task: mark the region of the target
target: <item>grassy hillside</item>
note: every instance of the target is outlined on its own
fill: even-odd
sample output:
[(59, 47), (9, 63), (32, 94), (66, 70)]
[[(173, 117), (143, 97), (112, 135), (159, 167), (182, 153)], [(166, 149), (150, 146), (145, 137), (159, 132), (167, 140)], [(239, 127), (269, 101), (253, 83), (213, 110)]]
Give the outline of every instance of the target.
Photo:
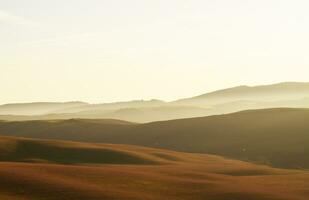
[(82, 166), (39, 164), (7, 163), (0, 163), (0, 197), (4, 200), (82, 200), (86, 199), (97, 200), (200, 200), (308, 200), (309, 175), (305, 172), (294, 172), (280, 171), (242, 164), (217, 160), (213, 159), (203, 164), (187, 164), (152, 166), (120, 165), (90, 166)]
[(288, 170), (283, 170), (205, 154), (193, 154), (176, 152), (159, 149), (121, 145), (83, 143), (49, 140), (40, 140), (6, 137), (0, 137), (0, 192), (0, 198), (4, 200), (67, 200), (72, 199), (81, 200), (85, 199), (98, 200), (171, 200), (208, 200), (304, 200), (308, 199), (309, 175), (308, 171)]
[[(7, 137), (0, 137), (0, 161), (5, 162), (22, 162), (47, 163), (70, 164), (157, 164), (166, 162), (163, 156), (159, 156), (148, 149), (140, 147), (140, 148), (122, 145), (95, 144), (50, 140), (43, 140)], [(166, 157), (174, 158), (176, 160), (172, 155), (166, 154)]]
[(80, 141), (131, 144), (163, 148), (180, 151), (189, 152), (208, 153), (220, 155), (238, 159), (270, 164), (277, 167), (292, 168), (309, 168), (309, 159), (308, 155), (309, 139), (309, 110), (305, 109), (271, 109), (267, 110), (259, 110), (247, 111), (224, 115), (150, 123), (146, 124), (121, 124), (107, 123), (103, 124), (98, 122), (94, 123), (90, 120), (38, 121), (14, 122), (0, 122), (0, 135), (31, 137), (36, 138), (59, 139)]

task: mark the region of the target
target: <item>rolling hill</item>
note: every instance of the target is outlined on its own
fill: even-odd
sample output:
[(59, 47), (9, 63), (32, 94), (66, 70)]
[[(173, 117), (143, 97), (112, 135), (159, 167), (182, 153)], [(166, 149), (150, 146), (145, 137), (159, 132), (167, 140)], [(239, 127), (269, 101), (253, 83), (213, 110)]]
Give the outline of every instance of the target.
[[(0, 162), (18, 162), (41, 163), (73, 164), (150, 164), (163, 163), (165, 160), (145, 148), (140, 147), (137, 151), (133, 147), (123, 146), (125, 145), (92, 144), (73, 142), (63, 141), (43, 140), (19, 138), (4, 137), (0, 137)], [(168, 153), (165, 157), (169, 157)]]
[(309, 109), (268, 109), (266, 110), (256, 110), (246, 111), (224, 115), (167, 121), (148, 123), (144, 124), (124, 123), (116, 123), (97, 120), (85, 120), (81, 119), (69, 120), (44, 121), (0, 122), (0, 135), (36, 138), (51, 139), (70, 140), (88, 142), (97, 142), (140, 145), (144, 146), (162, 148), (185, 152), (206, 153), (220, 155), (232, 158), (254, 162), (265, 163), (276, 167), (291, 168), (309, 168), (308, 148), (309, 146)]
[(308, 200), (309, 173), (307, 171), (278, 169), (244, 162), (211, 155), (183, 153), (159, 149), (155, 149), (136, 146), (86, 143), (50, 140), (43, 140), (7, 137), (0, 137), (0, 198), (4, 200), (67, 200), (71, 199), (112, 200), (193, 200), (230, 200), (234, 199), (241, 200)]

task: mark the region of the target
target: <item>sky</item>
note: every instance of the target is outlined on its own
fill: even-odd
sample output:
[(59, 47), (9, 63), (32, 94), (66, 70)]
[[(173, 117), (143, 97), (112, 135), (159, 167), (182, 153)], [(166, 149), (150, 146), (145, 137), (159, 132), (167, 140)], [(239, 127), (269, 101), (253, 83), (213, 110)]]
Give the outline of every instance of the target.
[(286, 81), (309, 82), (309, 1), (305, 0), (157, 0), (31, 0), (24, 1), (15, 0), (0, 0), (0, 104), (9, 103), (45, 101), (84, 101), (95, 103), (132, 100), (137, 99), (160, 99), (168, 101), (197, 95), (219, 89), (241, 85), (253, 85), (268, 84)]

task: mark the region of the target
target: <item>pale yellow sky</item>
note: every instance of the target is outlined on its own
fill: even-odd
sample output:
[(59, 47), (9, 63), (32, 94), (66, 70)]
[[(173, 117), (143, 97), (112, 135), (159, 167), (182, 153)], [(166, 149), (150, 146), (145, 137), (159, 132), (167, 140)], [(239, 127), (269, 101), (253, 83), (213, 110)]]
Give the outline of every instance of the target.
[(239, 85), (253, 85), (274, 83), (284, 81), (308, 81), (309, 67), (309, 16), (308, 12), (309, 2), (304, 0), (194, 0), (130, 0), (82, 0), (78, 1), (68, 0), (29, 0), (25, 1), (9, 0), (0, 0), (0, 103), (39, 101), (64, 101), (79, 100), (97, 103), (101, 102), (122, 101), (134, 99), (156, 99), (170, 100), (197, 95), (217, 89)]

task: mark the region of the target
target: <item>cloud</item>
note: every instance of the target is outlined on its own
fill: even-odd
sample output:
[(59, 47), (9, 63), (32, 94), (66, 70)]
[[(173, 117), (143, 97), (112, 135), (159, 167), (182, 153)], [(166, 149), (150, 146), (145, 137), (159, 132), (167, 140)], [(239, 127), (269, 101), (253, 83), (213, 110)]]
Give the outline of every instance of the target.
[(25, 26), (32, 26), (36, 25), (36, 23), (32, 21), (19, 16), (14, 15), (8, 12), (1, 10), (0, 11), (0, 24), (4, 23), (5, 24), (11, 24)]

